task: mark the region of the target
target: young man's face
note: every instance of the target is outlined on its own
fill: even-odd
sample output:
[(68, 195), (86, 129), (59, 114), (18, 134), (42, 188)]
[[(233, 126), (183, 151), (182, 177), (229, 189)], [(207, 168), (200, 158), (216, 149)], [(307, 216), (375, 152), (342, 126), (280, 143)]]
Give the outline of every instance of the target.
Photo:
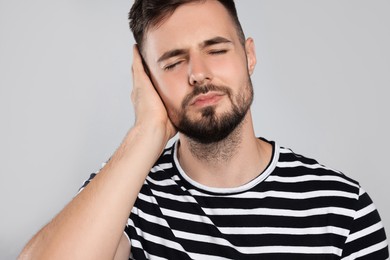
[(204, 2), (186, 4), (181, 6), (169, 17), (159, 25), (148, 30), (146, 34), (143, 52), (145, 60), (148, 65), (153, 83), (160, 95), (167, 109), (170, 119), (180, 132), (200, 142), (207, 143), (222, 140), (240, 123), (247, 113), (253, 98), (253, 92), (250, 77), (256, 62), (253, 43), (251, 39), (247, 40), (244, 48), (241, 43), (235, 26), (227, 11), (219, 2), (212, 0)]

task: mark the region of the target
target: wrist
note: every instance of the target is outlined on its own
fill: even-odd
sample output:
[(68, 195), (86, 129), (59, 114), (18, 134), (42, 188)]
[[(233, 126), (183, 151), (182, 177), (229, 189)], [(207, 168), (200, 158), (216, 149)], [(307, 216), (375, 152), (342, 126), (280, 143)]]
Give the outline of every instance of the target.
[(148, 125), (136, 124), (129, 130), (124, 139), (117, 152), (119, 152), (124, 156), (132, 153), (132, 151), (142, 155), (145, 160), (149, 159), (154, 160), (152, 163), (156, 161), (162, 152), (170, 138), (162, 127), (152, 126)]

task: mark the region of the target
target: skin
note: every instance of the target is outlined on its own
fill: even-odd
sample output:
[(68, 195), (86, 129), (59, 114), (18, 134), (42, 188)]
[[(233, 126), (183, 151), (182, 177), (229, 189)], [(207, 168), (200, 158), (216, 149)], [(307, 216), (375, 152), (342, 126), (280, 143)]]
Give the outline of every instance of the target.
[[(107, 164), (89, 185), (81, 192), (50, 222), (35, 235), (20, 254), (19, 259), (129, 259), (130, 245), (123, 231), (129, 215), (142, 185), (150, 169), (158, 158), (167, 143), (176, 133), (175, 125), (182, 101), (196, 86), (208, 82), (228, 86), (236, 97), (238, 93), (244, 93), (248, 97), (248, 78), (253, 72), (256, 62), (253, 39), (246, 40), (245, 47), (240, 44), (235, 28), (223, 6), (212, 0), (202, 3), (181, 5), (159, 28), (152, 28), (147, 32), (143, 55), (150, 70), (152, 82), (145, 72), (136, 45), (134, 49), (132, 72), (133, 76), (133, 90), (131, 96), (136, 116), (135, 124), (129, 131), (118, 149)], [(190, 177), (202, 184), (212, 187), (237, 187), (255, 178), (267, 165), (271, 156), (271, 149), (270, 145), (257, 139), (254, 134), (251, 115), (249, 110), (242, 123), (234, 135), (237, 145), (234, 146), (234, 152), (228, 161), (205, 161), (193, 155), (194, 142), (184, 135), (180, 134), (179, 160), (182, 167)], [(213, 92), (206, 95), (195, 97), (186, 112), (193, 120), (201, 119), (201, 109), (207, 106), (213, 106), (218, 115), (231, 109), (233, 101), (222, 94)], [(163, 61), (159, 60), (164, 53), (174, 49), (184, 50), (185, 55), (173, 56)], [(221, 43), (205, 46), (205, 42), (216, 37), (222, 37), (230, 42)], [(231, 148), (225, 141), (214, 145), (220, 147), (218, 155)], [(228, 49), (226, 53), (211, 54), (215, 50)], [(162, 69), (172, 65), (172, 60), (175, 66), (168, 70)]]
[[(177, 125), (179, 120), (177, 111), (181, 110), (182, 100), (198, 86), (209, 83), (229, 87), (234, 96), (233, 101), (218, 91), (198, 96), (193, 99), (194, 104), (186, 107), (188, 117), (196, 121), (202, 118), (202, 108), (213, 105), (217, 114), (221, 114), (232, 109), (232, 102), (236, 102), (241, 93), (247, 100), (250, 96), (249, 91), (248, 80), (256, 65), (256, 59), (253, 39), (247, 39), (243, 47), (241, 43), (234, 25), (226, 10), (216, 1), (208, 1), (204, 4), (194, 3), (181, 6), (161, 25), (148, 31), (144, 47), (145, 52), (143, 55), (152, 76), (152, 80), (166, 107), (173, 124)], [(257, 176), (268, 163), (271, 149), (269, 145), (257, 139), (253, 130), (251, 114), (249, 111), (234, 138), (234, 146), (230, 140), (218, 144), (204, 145), (195, 142), (183, 134), (180, 135), (179, 158), (182, 167), (190, 177), (204, 185), (215, 187), (235, 187), (246, 183)], [(203, 157), (195, 155), (193, 150), (208, 151), (214, 147), (219, 147), (219, 151), (213, 154), (213, 160), (207, 160)], [(230, 153), (227, 160), (223, 159), (226, 153)]]

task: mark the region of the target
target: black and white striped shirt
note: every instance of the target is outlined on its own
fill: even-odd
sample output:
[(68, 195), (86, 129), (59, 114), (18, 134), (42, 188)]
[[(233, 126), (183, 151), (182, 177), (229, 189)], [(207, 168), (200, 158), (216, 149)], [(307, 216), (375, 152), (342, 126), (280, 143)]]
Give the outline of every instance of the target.
[(131, 242), (133, 259), (208, 259), (212, 260), (241, 259), (388, 259), (389, 255), (385, 232), (378, 213), (370, 198), (357, 182), (334, 170), (273, 143), (273, 157), (266, 170), (255, 179), (244, 185), (236, 188), (212, 188), (204, 186), (190, 179), (181, 168), (176, 155), (176, 146), (166, 149), (147, 177), (131, 212), (125, 231)]

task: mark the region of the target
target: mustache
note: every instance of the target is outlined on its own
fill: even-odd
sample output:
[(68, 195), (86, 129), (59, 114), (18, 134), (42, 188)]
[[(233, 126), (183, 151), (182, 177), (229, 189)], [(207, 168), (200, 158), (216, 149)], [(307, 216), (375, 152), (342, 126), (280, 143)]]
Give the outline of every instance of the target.
[(182, 107), (183, 109), (190, 104), (191, 100), (195, 98), (197, 96), (201, 94), (205, 94), (211, 91), (217, 91), (226, 94), (230, 99), (232, 94), (230, 88), (223, 86), (219, 86), (212, 84), (206, 84), (208, 85), (196, 86), (195, 86), (192, 92), (187, 95), (184, 99), (182, 103)]

